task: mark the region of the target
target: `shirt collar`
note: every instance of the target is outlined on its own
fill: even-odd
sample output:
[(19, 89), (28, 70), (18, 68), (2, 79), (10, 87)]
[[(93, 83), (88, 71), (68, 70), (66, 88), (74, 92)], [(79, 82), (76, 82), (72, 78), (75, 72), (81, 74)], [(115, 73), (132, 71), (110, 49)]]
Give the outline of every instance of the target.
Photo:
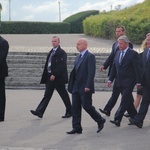
[(81, 59), (83, 57), (87, 50), (87, 49), (83, 51), (79, 54), (81, 54)]
[(120, 51), (126, 53), (129, 47), (128, 47), (125, 49)]
[(55, 51), (56, 51), (58, 47), (52, 49)]

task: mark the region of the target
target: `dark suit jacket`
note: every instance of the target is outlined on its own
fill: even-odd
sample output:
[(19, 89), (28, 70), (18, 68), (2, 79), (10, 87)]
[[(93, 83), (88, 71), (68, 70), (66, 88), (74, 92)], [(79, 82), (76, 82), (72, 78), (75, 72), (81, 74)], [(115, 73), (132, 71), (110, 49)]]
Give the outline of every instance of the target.
[(147, 61), (147, 56), (148, 48), (146, 48), (143, 53), (142, 57), (142, 61), (143, 67), (141, 78), (141, 84), (145, 87), (149, 87), (150, 89), (150, 57)]
[[(61, 85), (61, 84), (65, 84), (68, 83), (68, 79), (67, 64), (67, 55), (65, 51), (59, 46), (56, 51), (54, 55), (52, 56), (51, 63), (51, 75), (54, 75), (55, 77), (55, 81), (53, 81), (53, 83)], [(51, 55), (52, 50), (51, 50), (48, 55), (46, 61), (43, 73), (41, 80), (41, 84), (45, 84), (49, 75), (47, 69), (49, 56)]]
[(70, 75), (68, 87), (68, 90), (71, 94), (72, 92), (72, 91), (75, 81), (79, 92), (82, 93), (84, 92), (84, 89), (85, 87), (90, 89), (90, 90), (93, 94), (95, 91), (94, 86), (94, 82), (95, 72), (96, 66), (95, 68), (96, 63), (95, 56), (89, 52), (87, 51), (84, 55), (81, 61), (79, 62), (81, 63), (78, 63), (78, 59), (79, 55), (77, 57), (74, 64), (75, 65)]
[[(113, 44), (112, 49), (112, 50), (109, 56), (106, 60), (103, 65), (105, 70), (106, 69), (109, 67), (108, 76), (110, 75), (111, 70), (114, 58), (115, 58), (116, 53), (119, 49), (118, 45), (118, 41), (117, 41)], [(133, 45), (130, 41), (129, 43), (129, 47), (132, 49), (133, 49)]]
[(9, 45), (7, 41), (3, 38), (0, 36), (0, 77), (4, 77), (8, 76), (8, 68), (7, 64), (6, 59), (8, 53)]
[(121, 51), (118, 51), (116, 54), (113, 65), (110, 76), (109, 80), (112, 81), (115, 79), (116, 85), (116, 86), (121, 87), (119, 86), (125, 87), (130, 86), (134, 86), (135, 84), (141, 82), (138, 80), (140, 80), (138, 64), (138, 53), (130, 48), (127, 49), (129, 50), (127, 50), (125, 55), (120, 66), (119, 61), (119, 59)]

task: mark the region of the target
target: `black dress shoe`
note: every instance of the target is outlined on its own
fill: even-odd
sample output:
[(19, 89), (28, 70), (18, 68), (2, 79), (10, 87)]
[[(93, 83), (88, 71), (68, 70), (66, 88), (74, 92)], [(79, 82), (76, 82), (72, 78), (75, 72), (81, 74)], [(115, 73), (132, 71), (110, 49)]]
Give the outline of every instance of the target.
[(82, 130), (78, 130), (74, 129), (71, 131), (65, 133), (69, 134), (82, 134)]
[(63, 116), (61, 117), (63, 118), (69, 118), (73, 115), (71, 113), (67, 113)]
[(133, 119), (134, 118), (129, 118), (129, 122), (131, 122), (127, 125), (135, 125), (139, 128), (142, 128), (143, 127), (143, 123), (140, 122)]
[(32, 110), (29, 111), (34, 115), (40, 117), (38, 118), (43, 118), (43, 115), (40, 113), (36, 111)]
[(104, 124), (106, 121), (103, 117), (102, 119), (99, 123), (98, 121), (98, 128), (97, 133), (98, 133), (104, 128)]
[(111, 123), (116, 125), (116, 126), (120, 127), (120, 121), (116, 120), (110, 120)]
[(2, 118), (0, 118), (0, 122), (3, 122), (5, 120)]
[(126, 114), (125, 112), (124, 117), (128, 117), (127, 118), (131, 116), (127, 113)]
[(101, 113), (106, 114), (104, 115), (110, 116), (110, 112), (100, 109), (99, 109)]

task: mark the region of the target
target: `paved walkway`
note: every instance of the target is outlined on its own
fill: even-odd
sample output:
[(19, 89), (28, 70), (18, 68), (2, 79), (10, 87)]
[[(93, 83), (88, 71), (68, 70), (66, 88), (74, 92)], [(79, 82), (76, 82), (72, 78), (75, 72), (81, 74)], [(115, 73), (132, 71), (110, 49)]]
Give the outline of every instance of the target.
[[(9, 42), (10, 46), (10, 51), (35, 52), (48, 52), (51, 48), (51, 40), (54, 35), (57, 35), (55, 34), (31, 34), (33, 35), (27, 34), (28, 35), (20, 34), (16, 35), (16, 34), (6, 34), (1, 36), (5, 37)], [(77, 52), (76, 49), (75, 44), (76, 46), (76, 41), (80, 38), (86, 38), (88, 42), (88, 46), (90, 51), (94, 53), (109, 53), (111, 50), (112, 45), (114, 42), (114, 40), (110, 40), (98, 38), (94, 38), (83, 34), (58, 34), (61, 40), (61, 47), (63, 47), (66, 52)], [(134, 46), (135, 50), (139, 51), (140, 47), (139, 45), (135, 45), (134, 43)]]
[[(116, 108), (118, 107), (118, 103), (115, 108), (114, 108), (110, 117), (106, 117), (106, 116), (102, 114), (106, 119), (105, 127), (100, 133), (96, 133), (97, 128), (97, 124), (91, 119), (87, 113), (83, 110), (82, 118), (83, 134), (79, 135), (67, 135), (65, 131), (69, 131), (72, 129), (71, 125), (72, 119), (63, 119), (60, 117), (64, 114), (65, 110), (64, 106), (60, 98), (56, 92), (55, 92), (47, 109), (42, 119), (37, 118), (30, 113), (30, 109), (35, 109), (40, 100), (43, 96), (44, 90), (6, 90), (7, 97), (6, 118), (5, 122), (0, 122), (0, 150), (149, 150), (150, 146), (150, 141), (149, 143), (150, 135), (150, 112), (146, 117), (144, 125), (142, 129), (132, 126), (127, 125), (128, 123), (128, 119), (124, 117), (122, 121), (121, 127), (117, 127), (109, 122), (113, 118)], [(111, 92), (96, 92), (93, 96), (93, 104), (98, 111), (98, 108), (103, 108), (111, 94)]]

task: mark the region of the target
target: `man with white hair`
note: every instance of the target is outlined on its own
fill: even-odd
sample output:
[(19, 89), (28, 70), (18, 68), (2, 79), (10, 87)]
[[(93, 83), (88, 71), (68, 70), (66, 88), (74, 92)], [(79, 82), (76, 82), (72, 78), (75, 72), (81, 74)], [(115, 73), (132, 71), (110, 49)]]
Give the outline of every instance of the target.
[[(119, 127), (125, 111), (127, 110), (130, 116), (133, 118), (136, 114), (137, 113), (135, 108), (133, 104), (134, 99), (133, 98), (132, 92), (134, 87), (137, 82), (138, 84), (139, 82), (139, 75), (137, 62), (138, 60), (138, 53), (129, 47), (129, 41), (127, 37), (125, 36), (120, 36), (118, 39), (119, 50), (116, 54), (109, 79), (108, 83), (108, 87), (110, 87), (114, 79), (115, 79), (115, 83), (116, 87), (120, 92), (122, 96), (120, 105), (115, 114), (114, 119), (114, 120), (109, 121)], [(137, 84), (137, 88), (140, 86)]]

